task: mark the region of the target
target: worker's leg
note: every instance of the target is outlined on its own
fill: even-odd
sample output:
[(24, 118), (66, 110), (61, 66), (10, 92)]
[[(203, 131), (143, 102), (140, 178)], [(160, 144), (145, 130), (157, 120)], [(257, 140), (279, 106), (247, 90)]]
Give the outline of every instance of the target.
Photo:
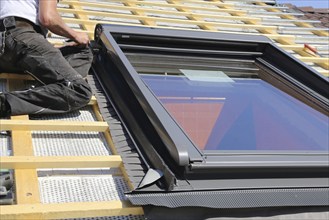
[(64, 46), (66, 47), (61, 47), (60, 50), (65, 59), (69, 62), (70, 66), (71, 66), (84, 78), (86, 77), (89, 71), (91, 62), (92, 62), (93, 57), (91, 49), (89, 47), (69, 46)]
[[(12, 115), (27, 114), (37, 114), (62, 113), (71, 111), (83, 107), (89, 102), (91, 95), (90, 87), (78, 72), (72, 68), (62, 55), (60, 51), (52, 46), (43, 36), (37, 33), (32, 28), (17, 28), (11, 31), (6, 40), (6, 51), (10, 51), (1, 58), (10, 63), (5, 64), (10, 68), (12, 64), (17, 68), (27, 71), (45, 85), (36, 88), (24, 91), (17, 91), (5, 93), (4, 95), (10, 106)], [(88, 61), (85, 68), (89, 68), (92, 60)]]

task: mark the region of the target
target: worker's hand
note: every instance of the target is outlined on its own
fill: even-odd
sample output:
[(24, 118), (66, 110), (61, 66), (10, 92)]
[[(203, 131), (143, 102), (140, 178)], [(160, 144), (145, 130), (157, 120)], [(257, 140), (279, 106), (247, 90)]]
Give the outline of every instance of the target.
[(80, 45), (88, 45), (90, 41), (88, 35), (85, 33), (80, 32), (76, 32), (76, 36), (75, 34), (73, 41), (74, 39), (74, 42)]

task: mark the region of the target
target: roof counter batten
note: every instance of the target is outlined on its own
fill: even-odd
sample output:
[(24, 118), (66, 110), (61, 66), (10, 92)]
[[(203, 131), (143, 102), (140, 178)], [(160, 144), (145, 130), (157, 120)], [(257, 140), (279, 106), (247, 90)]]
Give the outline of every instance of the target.
[[(129, 26), (144, 26), (175, 29), (192, 29), (198, 31), (226, 32), (237, 33), (257, 34), (268, 36), (282, 48), (291, 48), (290, 52), (303, 61), (325, 76), (328, 76), (328, 62), (324, 58), (327, 51), (322, 51), (322, 42), (308, 39), (308, 37), (313, 37), (320, 40), (321, 36), (328, 37), (328, 30), (315, 28), (312, 25), (312, 21), (299, 20), (297, 16), (301, 16), (303, 13), (295, 13), (284, 7), (276, 5), (274, 1), (229, 1), (179, 0), (171, 1), (159, 0), (153, 1), (147, 0), (141, 1), (131, 0), (127, 1), (119, 0), (111, 1), (97, 0), (71, 1), (65, 0), (60, 2), (59, 9), (63, 14), (63, 17), (67, 24), (75, 28), (79, 28), (88, 33), (91, 38), (93, 35), (92, 27), (101, 22), (109, 24), (123, 24)], [(311, 52), (303, 46), (307, 44), (315, 49), (318, 53)]]

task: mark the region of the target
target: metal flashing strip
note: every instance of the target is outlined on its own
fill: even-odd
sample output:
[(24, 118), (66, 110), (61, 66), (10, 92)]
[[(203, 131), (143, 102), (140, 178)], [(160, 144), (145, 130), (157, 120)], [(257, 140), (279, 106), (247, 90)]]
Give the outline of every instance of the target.
[(175, 208), (175, 209), (163, 207), (150, 206), (146, 206), (144, 209), (145, 215), (148, 220), (169, 220), (167, 219), (176, 220), (202, 220), (206, 219), (211, 220), (275, 220), (308, 220), (312, 219), (321, 220), (329, 220), (329, 211), (328, 207), (301, 207), (259, 208), (233, 209), (213, 209), (209, 208), (187, 207)]
[(111, 103), (107, 99), (102, 90), (100, 85), (95, 76), (89, 75), (88, 77), (88, 81), (91, 86), (98, 101), (98, 105), (101, 113), (104, 119), (109, 125), (111, 135), (118, 154), (122, 157), (123, 164), (128, 174), (130, 180), (135, 189), (137, 188), (142, 179), (146, 173), (147, 169), (146, 165), (139, 158), (136, 148), (131, 139), (127, 133), (116, 112)]
[[(158, 135), (153, 127), (149, 126), (146, 133), (146, 127), (139, 127), (141, 121), (151, 123), (151, 122), (147, 115), (140, 105), (133, 99), (129, 98), (133, 92), (129, 86), (122, 80), (114, 79), (112, 78), (117, 76), (121, 78), (120, 74), (108, 74), (109, 68), (114, 68), (110, 71), (114, 73), (117, 71), (117, 67), (113, 66), (110, 62), (105, 61), (107, 57), (101, 50), (101, 54), (98, 54), (97, 57), (102, 59), (101, 63), (93, 66), (94, 71), (100, 83), (101, 83), (102, 91), (110, 101), (104, 105), (109, 106), (109, 103), (115, 102), (115, 107), (110, 107), (122, 114), (118, 115), (115, 115), (117, 121), (113, 121), (113, 117), (107, 113), (108, 110), (102, 113), (105, 121), (110, 120), (114, 123), (122, 123), (119, 121), (124, 115), (122, 127), (129, 127), (124, 134), (118, 135), (118, 142), (122, 142), (121, 139), (125, 140), (126, 136), (130, 136), (130, 142), (134, 144), (138, 142), (143, 145), (143, 148), (134, 148), (136, 153), (137, 151), (145, 166), (146, 170), (151, 169), (161, 170), (165, 177), (164, 179), (167, 188), (172, 187), (175, 178), (173, 174), (161, 157), (162, 153), (157, 152), (154, 146), (158, 149), (167, 150), (163, 147), (161, 147), (164, 143), (159, 143), (152, 137)], [(146, 160), (144, 157), (145, 151), (149, 155)], [(132, 106), (126, 106), (127, 102)], [(134, 116), (139, 115), (139, 118)], [(116, 89), (118, 91), (113, 93)], [(133, 164), (134, 167), (137, 164)]]
[(233, 208), (246, 208), (269, 207), (309, 206), (329, 206), (329, 188), (323, 188), (313, 189), (309, 189), (273, 189), (251, 190), (211, 191), (196, 191), (186, 192), (164, 193), (149, 193), (141, 194), (133, 193), (127, 194), (127, 198), (135, 205), (140, 205), (144, 206), (147, 205), (162, 206), (171, 208), (184, 207), (191, 207), (195, 206), (199, 207), (216, 208), (224, 209)]

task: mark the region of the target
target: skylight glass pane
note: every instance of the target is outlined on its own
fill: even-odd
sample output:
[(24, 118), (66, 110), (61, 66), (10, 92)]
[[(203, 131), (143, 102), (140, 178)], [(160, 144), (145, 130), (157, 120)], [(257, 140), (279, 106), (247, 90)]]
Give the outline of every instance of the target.
[(197, 147), (202, 150), (240, 150), (281, 151), (328, 151), (328, 136), (329, 130), (328, 117), (275, 87), (258, 77), (259, 70), (255, 64), (249, 60), (222, 59), (211, 57), (194, 57), (152, 54), (152, 55), (127, 53), (126, 55), (144, 82)]

